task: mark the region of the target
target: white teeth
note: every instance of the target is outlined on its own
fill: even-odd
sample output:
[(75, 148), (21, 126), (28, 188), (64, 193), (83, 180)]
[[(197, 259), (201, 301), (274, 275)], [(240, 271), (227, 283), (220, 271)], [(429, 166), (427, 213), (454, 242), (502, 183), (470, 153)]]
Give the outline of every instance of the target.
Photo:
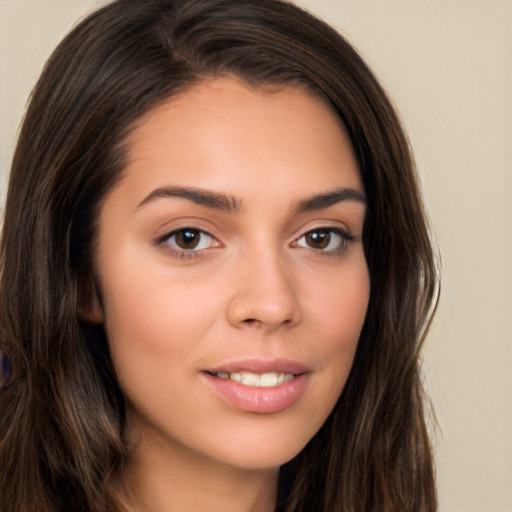
[(270, 372), (261, 374), (248, 372), (235, 372), (229, 373), (223, 372), (214, 373), (216, 376), (225, 380), (229, 379), (248, 386), (259, 387), (274, 387), (288, 381), (292, 380), (295, 376), (293, 374), (285, 373)]
[(277, 385), (278, 381), (278, 377), (277, 373), (272, 372), (274, 373), (267, 373), (260, 375), (259, 382), (261, 387), (271, 387)]
[(260, 386), (260, 377), (258, 374), (250, 373), (243, 372), (241, 375), (242, 379), (241, 378), (241, 383), (248, 386)]

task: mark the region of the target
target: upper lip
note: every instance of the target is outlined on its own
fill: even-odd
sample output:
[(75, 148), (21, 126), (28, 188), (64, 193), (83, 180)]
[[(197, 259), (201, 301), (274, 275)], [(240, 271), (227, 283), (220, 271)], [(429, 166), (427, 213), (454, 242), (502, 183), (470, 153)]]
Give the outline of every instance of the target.
[(298, 375), (308, 373), (312, 370), (305, 365), (297, 361), (286, 359), (271, 359), (267, 360), (261, 359), (246, 359), (227, 362), (215, 367), (209, 368), (206, 371), (210, 373), (228, 373), (239, 372), (268, 373), (272, 372), (283, 373)]

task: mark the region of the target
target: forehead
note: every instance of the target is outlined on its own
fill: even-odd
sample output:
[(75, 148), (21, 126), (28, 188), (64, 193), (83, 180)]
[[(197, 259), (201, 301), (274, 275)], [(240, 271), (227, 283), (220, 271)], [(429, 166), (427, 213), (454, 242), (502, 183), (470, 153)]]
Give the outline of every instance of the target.
[(283, 190), (292, 188), (291, 177), (298, 183), (306, 181), (320, 190), (334, 186), (332, 182), (343, 178), (345, 187), (361, 188), (359, 174), (350, 143), (341, 122), (326, 102), (310, 92), (298, 87), (255, 88), (238, 79), (225, 77), (203, 81), (151, 110), (140, 119), (128, 138), (125, 177), (138, 174), (140, 179), (151, 181), (151, 176), (161, 175), (188, 185), (199, 182), (204, 186), (215, 188), (245, 183), (245, 187), (261, 188), (266, 186), (279, 187)]

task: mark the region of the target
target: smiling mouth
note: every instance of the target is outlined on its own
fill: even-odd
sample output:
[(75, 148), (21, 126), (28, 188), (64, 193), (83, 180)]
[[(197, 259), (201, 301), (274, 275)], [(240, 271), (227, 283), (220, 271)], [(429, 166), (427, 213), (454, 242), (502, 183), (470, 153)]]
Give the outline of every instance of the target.
[(221, 379), (234, 381), (246, 386), (257, 387), (275, 387), (294, 379), (295, 375), (290, 373), (275, 372), (257, 373), (243, 371), (241, 372), (211, 372), (210, 374)]
[(203, 371), (206, 381), (221, 398), (232, 406), (243, 411), (264, 414), (281, 412), (291, 407), (306, 393), (312, 370), (300, 362), (283, 359), (267, 360), (249, 359), (247, 360), (230, 362), (218, 367)]

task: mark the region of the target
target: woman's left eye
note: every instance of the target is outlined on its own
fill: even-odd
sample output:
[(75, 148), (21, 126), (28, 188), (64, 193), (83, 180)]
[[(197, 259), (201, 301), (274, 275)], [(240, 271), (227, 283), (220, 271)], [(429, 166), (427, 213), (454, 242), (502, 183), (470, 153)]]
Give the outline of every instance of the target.
[(195, 252), (210, 248), (214, 245), (214, 237), (211, 235), (203, 231), (196, 228), (181, 228), (165, 235), (159, 239), (159, 243), (165, 243), (178, 252)]
[(309, 231), (296, 240), (296, 245), (302, 247), (324, 252), (335, 253), (341, 252), (345, 250), (349, 241), (353, 241), (353, 237), (347, 232), (339, 228), (320, 228)]

